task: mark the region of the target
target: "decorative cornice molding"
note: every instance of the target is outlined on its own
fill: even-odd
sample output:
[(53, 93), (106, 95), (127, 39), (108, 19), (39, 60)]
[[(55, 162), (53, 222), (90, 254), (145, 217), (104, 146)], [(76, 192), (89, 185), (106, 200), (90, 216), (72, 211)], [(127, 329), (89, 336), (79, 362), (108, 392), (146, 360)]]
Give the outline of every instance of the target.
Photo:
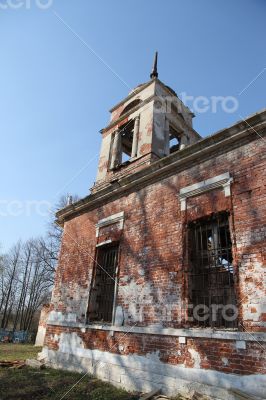
[(134, 107), (124, 114), (120, 116), (116, 119), (112, 121), (105, 127), (100, 130), (101, 133), (104, 133), (108, 131), (117, 125), (125, 119), (130, 115), (134, 113), (138, 110), (140, 110), (141, 113), (141, 108), (150, 102), (155, 98), (155, 96), (154, 94), (152, 95)]
[(132, 90), (127, 97), (122, 100), (110, 109), (109, 112), (111, 113), (115, 110), (121, 105), (125, 103), (139, 93), (151, 84), (153, 83), (153, 80), (151, 80), (147, 82)]
[(233, 148), (233, 146), (239, 146), (239, 142), (243, 140), (247, 143), (254, 140), (261, 141), (262, 145), (264, 141), (258, 137), (257, 132), (264, 138), (266, 131), (266, 109), (247, 118), (248, 124), (241, 121), (230, 127), (218, 132), (184, 148), (184, 149), (158, 160), (140, 171), (125, 176), (117, 179), (117, 185), (107, 182), (105, 187), (98, 191), (58, 211), (56, 215), (59, 223), (64, 225), (64, 221), (70, 219), (87, 211), (94, 209), (107, 202), (120, 197), (129, 191), (134, 189), (136, 190), (152, 182), (163, 179), (170, 175), (178, 173), (187, 168), (196, 162), (200, 162), (210, 157), (218, 151), (222, 154)]
[(242, 331), (222, 330), (217, 330), (209, 328), (202, 329), (192, 328), (165, 328), (153, 326), (139, 327), (141, 326), (123, 326), (119, 327), (114, 325), (88, 324), (79, 323), (64, 321), (58, 321), (54, 322), (49, 322), (48, 325), (56, 326), (60, 326), (93, 330), (117, 332), (124, 332), (134, 334), (156, 335), (163, 336), (183, 337), (192, 338), (206, 338), (213, 339), (242, 341), (253, 342), (266, 342), (266, 333), (264, 332)]
[(181, 204), (181, 211), (186, 210), (186, 201), (188, 198), (197, 196), (215, 189), (223, 187), (226, 198), (231, 195), (231, 184), (233, 180), (228, 171), (225, 173), (200, 182), (188, 186), (181, 189), (180, 190), (179, 196)]
[(124, 223), (124, 211), (122, 211), (122, 212), (111, 215), (103, 219), (98, 221), (99, 222), (95, 225), (96, 227), (96, 237), (99, 237), (99, 233), (100, 229), (106, 226), (113, 225), (111, 224), (119, 223), (120, 225), (120, 229), (123, 229)]

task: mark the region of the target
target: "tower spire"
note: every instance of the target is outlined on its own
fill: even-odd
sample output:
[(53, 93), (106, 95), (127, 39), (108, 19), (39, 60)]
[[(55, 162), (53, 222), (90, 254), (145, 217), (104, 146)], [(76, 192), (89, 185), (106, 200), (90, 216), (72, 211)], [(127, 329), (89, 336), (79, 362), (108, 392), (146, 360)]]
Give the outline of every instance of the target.
[(156, 78), (158, 78), (157, 64), (158, 58), (158, 52), (156, 51), (155, 53), (153, 67), (152, 71), (150, 75), (150, 77), (151, 79)]

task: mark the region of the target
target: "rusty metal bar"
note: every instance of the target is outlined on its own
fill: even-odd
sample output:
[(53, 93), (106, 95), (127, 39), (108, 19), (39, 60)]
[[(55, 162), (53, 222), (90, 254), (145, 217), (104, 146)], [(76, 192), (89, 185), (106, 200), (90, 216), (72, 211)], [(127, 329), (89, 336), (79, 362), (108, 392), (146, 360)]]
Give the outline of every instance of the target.
[(112, 318), (114, 299), (115, 286), (116, 272), (118, 256), (118, 244), (116, 245), (108, 245), (98, 249), (97, 258), (95, 278), (94, 287), (95, 295), (94, 293), (93, 303), (90, 308), (91, 308), (89, 319), (91, 321), (105, 322), (109, 323), (112, 322)]
[(225, 311), (224, 307), (229, 305), (236, 306), (236, 301), (234, 289), (234, 281), (232, 261), (232, 246), (229, 227), (228, 213), (219, 213), (207, 218), (201, 219), (189, 224), (190, 246), (188, 278), (189, 285), (190, 301), (193, 305), (193, 308), (200, 305), (207, 307), (210, 311), (204, 320), (205, 312), (203, 308), (197, 315), (201, 318), (194, 317), (194, 324), (205, 327), (226, 328), (233, 328), (237, 327), (237, 318), (230, 322), (227, 317), (232, 315), (232, 311)]

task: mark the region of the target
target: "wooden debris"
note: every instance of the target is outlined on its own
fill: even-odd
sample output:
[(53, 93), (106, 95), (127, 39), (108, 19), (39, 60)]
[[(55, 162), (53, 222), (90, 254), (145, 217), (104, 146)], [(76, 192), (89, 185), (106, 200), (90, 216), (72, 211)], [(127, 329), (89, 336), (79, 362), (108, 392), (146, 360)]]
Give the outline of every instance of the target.
[(156, 389), (146, 394), (141, 397), (140, 396), (140, 400), (147, 400), (151, 399), (156, 395), (158, 395), (161, 391), (161, 389)]
[(2, 367), (10, 369), (19, 369), (25, 367), (25, 361), (21, 360), (8, 361), (4, 360), (0, 360), (0, 367)]
[(154, 400), (170, 400), (169, 397), (163, 395), (159, 395), (155, 397)]
[(230, 389), (229, 392), (233, 393), (235, 395), (240, 399), (247, 400), (256, 400), (256, 398), (252, 396), (248, 395), (245, 393), (239, 390), (235, 389)]

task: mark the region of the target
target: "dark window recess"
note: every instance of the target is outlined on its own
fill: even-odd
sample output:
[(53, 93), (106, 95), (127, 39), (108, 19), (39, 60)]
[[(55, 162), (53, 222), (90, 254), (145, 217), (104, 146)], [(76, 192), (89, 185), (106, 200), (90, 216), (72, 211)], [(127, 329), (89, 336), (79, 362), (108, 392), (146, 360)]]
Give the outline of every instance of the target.
[(112, 318), (114, 299), (115, 285), (116, 273), (118, 258), (118, 245), (110, 245), (98, 248), (97, 255), (97, 260), (94, 273), (94, 279), (91, 291), (88, 312), (88, 319), (90, 322), (95, 321), (107, 322), (108, 323), (112, 322)]
[(133, 138), (134, 130), (134, 121), (132, 120), (123, 125), (120, 129), (121, 139), (122, 163), (124, 163), (130, 160), (132, 151)]
[[(199, 326), (232, 328), (237, 327), (236, 302), (234, 287), (234, 278), (232, 260), (232, 246), (229, 227), (228, 213), (219, 213), (207, 219), (202, 219), (192, 223), (189, 226), (188, 246), (189, 250), (189, 261), (188, 280), (189, 302), (194, 306), (189, 309), (189, 316), (193, 318), (194, 323)], [(205, 307), (199, 308), (195, 314), (195, 307), (200, 305), (208, 306), (209, 312), (207, 312)]]
[(176, 130), (171, 126), (169, 128), (169, 148), (170, 154), (174, 152), (179, 150), (180, 148), (180, 136)]

